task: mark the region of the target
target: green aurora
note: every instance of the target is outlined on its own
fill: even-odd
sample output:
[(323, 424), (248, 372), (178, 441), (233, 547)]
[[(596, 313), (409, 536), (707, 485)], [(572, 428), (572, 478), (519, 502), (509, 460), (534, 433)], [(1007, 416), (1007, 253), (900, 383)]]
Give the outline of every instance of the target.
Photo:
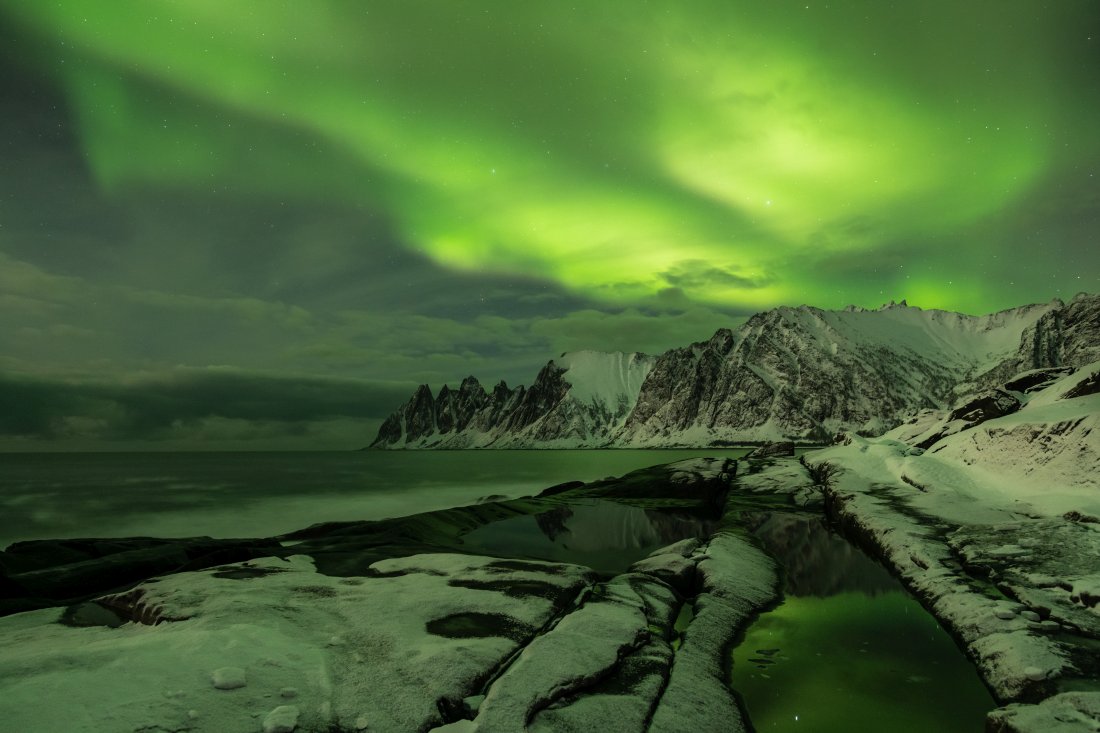
[[(466, 373), (528, 379), (531, 367), (564, 348), (661, 349), (703, 337), (758, 310), (783, 304), (876, 306), (888, 300), (977, 313), (1098, 289), (1100, 265), (1096, 236), (1100, 206), (1100, 15), (1094, 2), (813, 0), (564, 3), (145, 0), (31, 2), (0, 0), (4, 61), (27, 113), (9, 115), (0, 232), (0, 287), (21, 308), (48, 288), (65, 312), (32, 328), (122, 333), (93, 350), (34, 341), (33, 334), (7, 336), (8, 371), (91, 376), (215, 365), (395, 382), (455, 379)], [(64, 131), (43, 142), (42, 128), (55, 124)], [(99, 316), (77, 306), (100, 303)]]

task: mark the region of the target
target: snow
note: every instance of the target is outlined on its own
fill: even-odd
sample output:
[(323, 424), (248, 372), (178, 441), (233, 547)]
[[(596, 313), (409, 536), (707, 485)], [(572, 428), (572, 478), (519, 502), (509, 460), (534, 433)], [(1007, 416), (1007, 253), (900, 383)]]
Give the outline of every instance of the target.
[[(778, 594), (778, 577), (775, 562), (746, 537), (731, 531), (721, 531), (713, 536), (706, 547), (697, 551), (697, 570), (702, 578), (703, 590), (695, 599), (694, 615), (676, 655), (667, 686), (653, 717), (650, 729), (653, 733), (715, 729), (737, 732), (746, 730), (740, 711), (729, 693), (727, 673), (722, 656), (714, 654), (714, 649), (727, 649), (740, 629)], [(706, 728), (696, 724), (703, 709), (707, 720), (721, 721)]]
[(1018, 348), (1022, 333), (1047, 312), (1060, 305), (1060, 300), (1048, 304), (1022, 307), (977, 317), (952, 312), (898, 304), (875, 311), (859, 310), (824, 311), (812, 308), (779, 308), (785, 318), (796, 322), (817, 336), (824, 350), (834, 353), (836, 349), (851, 349), (853, 345), (870, 343), (886, 346), (894, 350), (939, 359), (942, 363), (979, 373), (994, 365)]
[[(297, 707), (301, 729), (325, 729), (335, 723), (350, 728), (362, 719), (378, 730), (418, 730), (440, 721), (437, 700), (444, 696), (459, 700), (475, 691), (475, 681), (514, 652), (521, 642), (505, 635), (443, 636), (428, 632), (426, 624), (471, 611), (502, 620), (505, 628), (532, 629), (542, 626), (557, 612), (552, 602), (540, 594), (511, 594), (483, 589), (503, 580), (521, 581), (571, 594), (592, 582), (591, 572), (578, 566), (530, 562), (521, 570), (496, 568), (494, 558), (457, 555), (423, 555), (375, 563), (375, 577), (339, 578), (316, 573), (309, 557), (256, 559), (250, 566), (278, 571), (245, 580), (218, 579), (211, 571), (180, 573), (141, 585), (147, 601), (178, 618), (185, 609), (190, 619), (149, 626), (130, 622), (117, 628), (64, 626), (57, 623), (60, 608), (0, 617), (0, 700), (4, 700), (4, 728), (22, 733), (88, 733), (119, 730), (186, 730), (216, 733), (255, 733), (269, 714), (274, 724), (285, 725), (291, 713), (277, 708)], [(245, 671), (248, 685), (231, 690), (214, 689), (214, 673), (229, 667)], [(281, 692), (288, 687), (299, 691), (292, 706), (286, 704)], [(43, 705), (42, 700), (65, 700), (65, 705)]]
[(1024, 628), (1005, 632), (988, 634), (975, 639), (970, 644), (970, 650), (978, 658), (980, 667), (987, 679), (997, 680), (997, 688), (1002, 698), (1012, 699), (1024, 692), (1030, 683), (1039, 682), (1073, 669), (1065, 652), (1047, 637), (1034, 634)]
[[(1100, 393), (1064, 400), (1063, 395), (1100, 366), (1095, 363), (1075, 372), (1034, 395), (1019, 411), (943, 438), (922, 455), (887, 460), (894, 476), (906, 475), (925, 486), (950, 488), (953, 492), (985, 506), (1011, 507), (1012, 511), (1051, 516), (1077, 510), (1094, 515), (1100, 511)], [(904, 425), (886, 435), (879, 445), (891, 445), (890, 441), (919, 441), (922, 436), (913, 436), (915, 426)]]
[[(593, 595), (579, 608), (566, 616), (552, 629), (528, 644), (505, 673), (489, 690), (479, 709), (474, 730), (501, 733), (527, 730), (527, 723), (537, 711), (607, 675), (626, 654), (637, 651), (649, 641), (648, 623), (645, 600), (632, 585), (646, 576), (620, 575), (594, 590)], [(650, 582), (653, 590), (663, 591), (665, 604), (670, 607), (674, 602), (671, 591)], [(648, 701), (639, 701), (638, 710), (643, 721), (649, 706)]]
[(584, 404), (604, 404), (612, 414), (620, 417), (619, 423), (633, 410), (643, 383), (652, 369), (656, 359), (646, 354), (614, 352), (610, 353), (587, 350), (565, 353), (558, 362), (567, 369), (564, 377), (571, 386), (569, 393), (572, 399)]
[(299, 715), (299, 709), (295, 706), (279, 706), (268, 713), (263, 722), (263, 733), (293, 733), (297, 726)]
[(1014, 704), (995, 711), (990, 716), (990, 730), (1012, 731), (1016, 733), (1094, 733), (1100, 730), (1100, 692), (1067, 692), (1050, 697), (1037, 705)]
[(212, 684), (216, 689), (225, 690), (231, 690), (241, 688), (246, 686), (246, 675), (245, 670), (237, 667), (223, 667), (214, 671), (212, 675)]

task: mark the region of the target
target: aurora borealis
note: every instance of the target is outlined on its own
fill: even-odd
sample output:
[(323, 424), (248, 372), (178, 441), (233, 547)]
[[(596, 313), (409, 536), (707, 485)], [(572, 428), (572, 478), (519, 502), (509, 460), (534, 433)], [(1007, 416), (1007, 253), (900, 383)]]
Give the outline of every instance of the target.
[(412, 383), (456, 381), (466, 374), (520, 381), (556, 352), (579, 348), (660, 350), (698, 339), (775, 304), (874, 307), (889, 300), (977, 313), (1099, 289), (1100, 12), (1092, 2), (705, 1), (564, 3), (125, 0), (109, 3), (0, 1), (4, 165), (0, 195), (0, 382), (22, 397), (59, 380), (79, 392), (80, 409), (45, 397), (26, 408), (31, 417), (0, 419), (3, 435), (128, 437), (104, 428), (126, 404), (102, 396), (129, 387), (154, 393), (218, 379), (315, 380), (338, 392), (355, 383), (357, 410), (280, 415), (250, 408), (160, 413), (141, 429), (175, 439), (212, 420), (263, 440), (280, 431), (320, 445), (329, 435), (309, 421), (376, 421)]

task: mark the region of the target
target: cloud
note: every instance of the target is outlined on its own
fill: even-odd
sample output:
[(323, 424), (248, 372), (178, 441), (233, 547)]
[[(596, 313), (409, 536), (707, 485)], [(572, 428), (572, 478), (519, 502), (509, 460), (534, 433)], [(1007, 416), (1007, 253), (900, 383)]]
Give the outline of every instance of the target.
[(736, 327), (745, 320), (745, 316), (701, 307), (695, 307), (681, 312), (665, 312), (649, 313), (637, 308), (630, 308), (614, 314), (592, 309), (573, 312), (561, 318), (539, 319), (531, 324), (531, 332), (545, 339), (553, 354), (569, 351), (597, 348), (606, 351), (638, 351), (655, 354), (707, 338), (719, 327)]
[(660, 277), (671, 286), (688, 291), (713, 288), (746, 289), (758, 289), (774, 284), (774, 278), (766, 275), (748, 276), (736, 272), (731, 268), (718, 266), (704, 260), (685, 260), (661, 273)]
[[(260, 440), (283, 436), (316, 437), (319, 427), (334, 422), (354, 425), (355, 421), (377, 423), (406, 399), (413, 387), (412, 383), (364, 381), (255, 373), (226, 368), (179, 368), (168, 372), (111, 381), (55, 379), (0, 373), (0, 436), (47, 441), (93, 440), (116, 441), (168, 441), (217, 439)], [(345, 436), (353, 442), (366, 436)]]

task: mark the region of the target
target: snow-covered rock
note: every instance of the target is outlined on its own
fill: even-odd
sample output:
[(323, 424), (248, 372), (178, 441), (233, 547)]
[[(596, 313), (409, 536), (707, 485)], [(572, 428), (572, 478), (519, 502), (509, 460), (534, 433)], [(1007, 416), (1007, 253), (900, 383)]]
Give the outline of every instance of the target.
[(276, 707), (265, 716), (263, 723), (263, 733), (293, 733), (297, 728), (300, 713), (296, 706), (285, 705)]
[[(564, 617), (557, 625), (525, 647), (503, 676), (490, 687), (475, 719), (475, 730), (496, 732), (525, 731), (533, 718), (534, 729), (561, 730), (553, 725), (538, 725), (538, 717), (559, 718), (566, 714), (567, 698), (592, 687), (619, 667), (625, 658), (642, 651), (651, 641), (651, 625), (662, 632), (654, 635), (666, 646), (663, 630), (671, 626), (673, 609), (677, 606), (675, 594), (664, 584), (640, 575), (619, 575), (606, 584), (596, 586), (581, 607)], [(617, 718), (624, 729), (640, 729), (646, 718), (653, 700), (639, 697), (632, 706), (622, 699), (608, 710), (604, 720), (589, 719), (595, 730), (614, 725)], [(663, 675), (658, 674), (653, 691), (660, 690)], [(636, 721), (632, 726), (623, 716), (629, 716)]]
[[(344, 578), (318, 573), (307, 556), (255, 560), (247, 568), (264, 571), (234, 578), (216, 570), (181, 573), (143, 584), (144, 598), (183, 620), (156, 624), (127, 623), (117, 628), (57, 625), (58, 608), (0, 617), (0, 689), (6, 730), (39, 733), (64, 730), (74, 733), (140, 729), (254, 733), (259, 730), (303, 730), (354, 729), (364, 719), (376, 730), (421, 730), (441, 722), (440, 701), (458, 702), (477, 691), (483, 679), (572, 603), (572, 599), (596, 580), (590, 570), (578, 566), (535, 562), (514, 563), (481, 556), (432, 554), (375, 562), (369, 576)], [(246, 674), (248, 685), (226, 692), (210, 684), (212, 679), (238, 681)], [(281, 691), (292, 686), (299, 692), (292, 706), (285, 703)], [(43, 705), (42, 700), (65, 700), (65, 705)]]
[[(631, 731), (739, 729), (737, 707), (722, 673), (725, 650), (737, 628), (771, 598), (775, 572), (758, 547), (736, 536), (710, 538), (736, 471), (732, 460), (696, 458), (583, 485), (556, 486), (543, 497), (477, 504), (378, 522), (338, 522), (307, 527), (280, 556), (149, 578), (132, 588), (78, 602), (89, 610), (78, 625), (72, 608), (31, 611), (0, 617), (0, 697), (5, 727), (25, 733), (157, 730), (234, 733), (340, 730), (549, 731), (599, 729)], [(534, 532), (555, 533), (551, 512), (612, 505), (646, 517), (653, 534), (635, 544), (632, 523), (613, 545), (627, 539), (622, 573), (535, 559), (544, 548), (527, 545), (507, 558), (477, 549), (476, 529), (523, 518)], [(675, 626), (687, 603), (695, 604), (697, 623)], [(655, 712), (668, 704), (677, 712), (661, 714), (674, 726), (650, 725)], [(571, 524), (570, 548), (583, 544), (587, 535)], [(591, 532), (616, 535), (600, 517)], [(65, 700), (65, 705), (41, 705), (44, 699)], [(646, 558), (642, 547), (657, 548)]]
[[(774, 561), (744, 535), (725, 530), (713, 536), (707, 546), (697, 555), (701, 590), (694, 600), (694, 615), (681, 643), (664, 692), (654, 713), (649, 731), (656, 733), (686, 733), (701, 730), (745, 731), (747, 727), (736, 703), (727, 692), (729, 688), (726, 660), (714, 653), (714, 649), (728, 649), (736, 635), (760, 609), (777, 597), (779, 590), (778, 572)], [(702, 710), (702, 720), (709, 724), (699, 725)]]
[(1036, 705), (1024, 704), (1013, 704), (991, 712), (987, 724), (987, 730), (991, 733), (1095, 733), (1100, 730), (1100, 692), (1066, 692), (1047, 699)]
[(1024, 371), (1042, 368), (1066, 366), (1079, 367), (1091, 362), (1100, 361), (1100, 296), (1080, 293), (1067, 304), (1054, 300), (1055, 307), (1046, 310), (1023, 330), (1014, 353), (991, 368), (979, 377), (978, 382), (988, 385), (999, 384)]
[(223, 667), (216, 670), (212, 673), (212, 684), (216, 689), (225, 690), (231, 690), (241, 688), (246, 686), (246, 675), (245, 670), (237, 667)]
[(789, 457), (795, 455), (795, 446), (793, 442), (787, 441), (781, 442), (768, 442), (756, 448), (744, 457), (748, 459), (757, 459), (781, 457)]
[[(1061, 515), (1075, 510), (1095, 514), (1100, 507), (1100, 394), (1089, 394), (1079, 388), (1100, 371), (1100, 362), (1089, 363), (1047, 382), (1045, 387), (1010, 397), (1012, 405), (1021, 405), (999, 416), (977, 421), (966, 419), (956, 410), (938, 422), (932, 421), (921, 435), (904, 425), (883, 437), (926, 448), (924, 455), (904, 461), (904, 475), (922, 486), (950, 485), (983, 502), (996, 502), (1011, 497), (1017, 511), (1043, 515)], [(1005, 390), (992, 390), (1005, 402), (1010, 402)]]

